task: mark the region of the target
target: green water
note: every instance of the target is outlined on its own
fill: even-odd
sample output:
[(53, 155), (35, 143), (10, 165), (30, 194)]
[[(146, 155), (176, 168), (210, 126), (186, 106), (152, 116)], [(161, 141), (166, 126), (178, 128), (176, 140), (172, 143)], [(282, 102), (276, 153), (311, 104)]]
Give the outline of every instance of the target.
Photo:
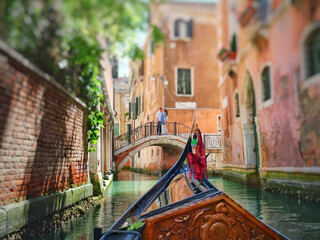
[[(312, 202), (300, 200), (273, 193), (262, 191), (256, 188), (234, 183), (220, 178), (215, 179), (210, 179), (219, 189), (223, 191), (254, 215), (261, 220), (293, 240), (308, 239), (315, 240), (320, 238), (320, 205)], [(104, 227), (108, 229), (126, 210), (134, 202), (144, 193), (157, 182), (157, 178), (129, 172), (123, 172), (120, 176), (120, 181), (114, 181), (108, 190), (104, 199), (85, 216), (79, 218), (68, 224), (66, 224), (56, 232), (45, 235), (40, 239), (58, 240), (56, 239), (75, 240), (89, 240), (93, 239), (93, 227)]]

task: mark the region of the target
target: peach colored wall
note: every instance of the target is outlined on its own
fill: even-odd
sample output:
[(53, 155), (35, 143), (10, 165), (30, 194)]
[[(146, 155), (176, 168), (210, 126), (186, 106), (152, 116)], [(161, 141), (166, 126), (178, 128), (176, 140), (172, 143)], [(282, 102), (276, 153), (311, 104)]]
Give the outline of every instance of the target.
[[(142, 123), (155, 120), (156, 113), (160, 107), (175, 108), (175, 102), (197, 102), (197, 108), (207, 108), (198, 111), (198, 117), (199, 127), (208, 133), (213, 132), (217, 132), (217, 122), (216, 117), (219, 113), (220, 102), (218, 84), (218, 62), (215, 57), (217, 51), (216, 44), (216, 4), (195, 4), (167, 3), (165, 4), (153, 4), (151, 9), (151, 22), (162, 27), (162, 30), (165, 34), (165, 46), (161, 44), (155, 47), (154, 53), (150, 55), (150, 39), (147, 40), (144, 47), (145, 53), (143, 82), (142, 84), (144, 96), (144, 108), (142, 113), (138, 118), (136, 122)], [(194, 71), (194, 96), (190, 97), (184, 97), (176, 96), (175, 89), (175, 67), (192, 67)], [(188, 41), (170, 39), (170, 35), (173, 30), (171, 19), (179, 17), (179, 14), (193, 18), (193, 37)], [(191, 128), (193, 114), (193, 110), (169, 109), (170, 113), (169, 121), (177, 121)], [(167, 90), (164, 90), (163, 82), (158, 75), (164, 76), (164, 80), (168, 81)]]
[[(214, 133), (218, 132), (217, 127), (217, 117), (220, 113), (220, 110), (197, 110), (197, 113), (198, 125), (202, 133)], [(191, 110), (181, 109), (182, 110), (174, 109), (169, 109), (168, 112), (168, 119), (166, 119), (170, 122), (175, 122), (182, 123), (189, 128), (192, 124), (193, 119), (195, 114), (195, 110)]]
[[(190, 7), (188, 11), (189, 16), (193, 19), (193, 37), (188, 41), (181, 40), (177, 41), (171, 40), (169, 36), (172, 22), (166, 21), (163, 27), (163, 31), (167, 33), (166, 38), (167, 46), (164, 51), (165, 60), (164, 61), (164, 73), (168, 81), (168, 90), (176, 102), (197, 102), (199, 108), (217, 108), (218, 110), (220, 104), (218, 84), (218, 62), (215, 57), (217, 52), (217, 37), (216, 26), (214, 22), (216, 17), (215, 5), (211, 4), (206, 7), (212, 11), (205, 11), (199, 7), (194, 9)], [(182, 97), (176, 95), (176, 67), (193, 67), (194, 87), (194, 96), (190, 97)], [(165, 92), (165, 107), (174, 108), (175, 104), (169, 96), (167, 92)], [(174, 48), (170, 47), (171, 44), (175, 44)]]

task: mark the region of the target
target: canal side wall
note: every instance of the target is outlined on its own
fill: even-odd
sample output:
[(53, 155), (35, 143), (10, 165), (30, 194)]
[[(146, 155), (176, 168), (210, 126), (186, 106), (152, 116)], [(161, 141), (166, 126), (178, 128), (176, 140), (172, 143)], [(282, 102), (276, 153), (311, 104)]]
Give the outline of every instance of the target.
[[(235, 60), (228, 59), (222, 62), (220, 67), (221, 81), (219, 85), (222, 104), (222, 128), (224, 161), (223, 174), (225, 178), (241, 181), (246, 183), (251, 182), (260, 184), (266, 189), (307, 198), (318, 199), (320, 195), (320, 153), (319, 149), (320, 141), (319, 115), (320, 111), (320, 75), (318, 71), (312, 72), (309, 67), (313, 64), (310, 54), (310, 45), (312, 41), (316, 41), (314, 37), (316, 32), (320, 30), (320, 2), (312, 6), (312, 15), (308, 16), (304, 13), (310, 9), (309, 1), (299, 1), (299, 5), (294, 1), (279, 1), (279, 4), (273, 6), (267, 23), (253, 17), (246, 26), (242, 26), (234, 32), (237, 46), (237, 56)], [(230, 46), (231, 41), (230, 34), (227, 30), (230, 22), (229, 14), (236, 14), (229, 7), (227, 1), (222, 1), (220, 7), (226, 11), (221, 14), (221, 39), (222, 46)], [(239, 0), (234, 7), (239, 12), (244, 10)], [(261, 5), (261, 10), (267, 8)]]
[(51, 213), (92, 195), (92, 186), (89, 182), (88, 172), (87, 119), (88, 112), (84, 103), (70, 94), (61, 86), (19, 54), (0, 40), (0, 236)]

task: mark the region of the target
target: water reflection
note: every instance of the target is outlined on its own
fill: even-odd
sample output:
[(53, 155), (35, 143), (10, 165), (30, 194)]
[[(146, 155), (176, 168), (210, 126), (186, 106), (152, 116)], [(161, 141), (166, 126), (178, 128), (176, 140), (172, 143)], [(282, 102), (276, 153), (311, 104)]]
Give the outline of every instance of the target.
[[(306, 239), (320, 239), (320, 206), (314, 203), (263, 191), (253, 187), (241, 185), (218, 178), (219, 179), (210, 179), (216, 186), (257, 217), (272, 227), (294, 240)], [(132, 204), (144, 193), (152, 187), (157, 182), (158, 178), (144, 175), (127, 172), (121, 172), (119, 176), (119, 181), (114, 181), (108, 190), (105, 198), (93, 209), (85, 216), (81, 217), (66, 225), (58, 231), (44, 236), (40, 239), (59, 240), (79, 240), (89, 240), (93, 239), (93, 227), (99, 227), (106, 226), (106, 229), (112, 225), (126, 210)]]
[(269, 192), (263, 191), (251, 186), (245, 186), (217, 178), (219, 179), (210, 179), (210, 181), (241, 205), (258, 218), (270, 226), (284, 234), (291, 239), (306, 239), (304, 240), (311, 239), (313, 240), (320, 239), (320, 208), (319, 204), (303, 200), (299, 200), (291, 197)]
[(106, 195), (102, 201), (85, 216), (75, 219), (72, 223), (66, 224), (60, 229), (55, 232), (50, 233), (43, 236), (39, 239), (48, 240), (93, 240), (93, 229), (96, 227), (105, 227), (105, 231), (137, 200), (157, 182), (159, 178), (155, 176), (151, 176), (129, 172), (130, 171), (121, 171), (119, 174), (119, 181), (114, 181), (107, 191)]

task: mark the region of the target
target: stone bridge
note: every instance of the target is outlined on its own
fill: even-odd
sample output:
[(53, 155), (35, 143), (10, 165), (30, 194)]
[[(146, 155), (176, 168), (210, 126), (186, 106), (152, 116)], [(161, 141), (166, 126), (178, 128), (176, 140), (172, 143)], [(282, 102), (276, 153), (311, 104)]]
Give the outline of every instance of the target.
[(147, 147), (150, 146), (160, 146), (164, 147), (177, 148), (183, 150), (187, 142), (187, 138), (185, 137), (174, 135), (164, 135), (160, 136), (154, 135), (156, 136), (150, 136), (137, 140), (132, 143), (125, 146), (115, 151), (114, 155), (115, 159), (115, 166), (117, 171), (120, 171), (125, 164), (133, 157), (133, 155), (142, 149)]

